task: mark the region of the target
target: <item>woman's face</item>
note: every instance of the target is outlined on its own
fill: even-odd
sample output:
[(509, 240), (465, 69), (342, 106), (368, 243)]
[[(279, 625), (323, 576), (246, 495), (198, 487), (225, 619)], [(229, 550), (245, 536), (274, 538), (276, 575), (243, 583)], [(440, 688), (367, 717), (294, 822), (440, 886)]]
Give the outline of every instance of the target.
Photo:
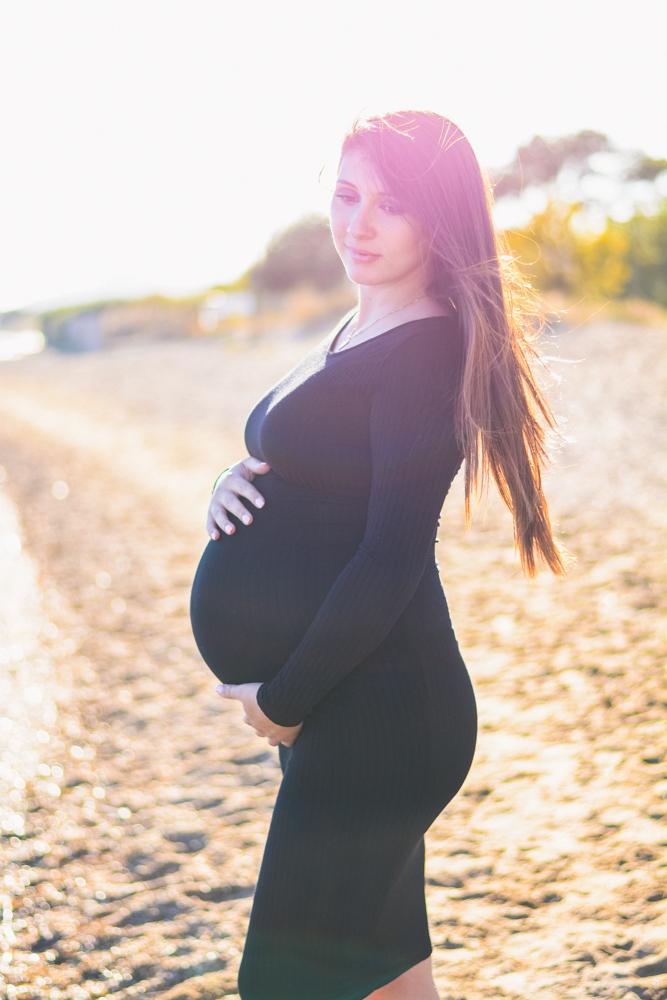
[[(393, 196), (382, 193), (380, 183), (373, 170), (372, 163), (358, 150), (348, 150), (342, 157), (330, 209), (330, 226), (335, 246), (350, 280), (360, 285), (381, 285), (405, 282), (411, 287), (425, 285), (425, 268), (420, 251), (420, 236), (417, 224), (402, 213), (404, 209)], [(364, 258), (355, 256), (354, 250), (362, 250), (374, 255)]]

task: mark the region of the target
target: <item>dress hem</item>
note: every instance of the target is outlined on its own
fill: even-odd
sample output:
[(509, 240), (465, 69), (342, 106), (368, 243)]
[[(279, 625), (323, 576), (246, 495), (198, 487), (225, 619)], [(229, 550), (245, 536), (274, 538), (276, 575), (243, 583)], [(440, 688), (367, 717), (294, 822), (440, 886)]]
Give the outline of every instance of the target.
[(358, 989), (353, 992), (346, 992), (345, 995), (341, 995), (335, 1000), (364, 1000), (370, 994), (381, 987), (387, 985), (414, 966), (430, 957), (433, 952), (433, 946), (431, 945), (426, 952), (422, 951), (418, 956), (411, 959), (407, 962), (403, 962), (390, 973), (384, 973), (381, 978), (373, 980), (373, 982), (364, 987), (365, 993), (359, 994)]

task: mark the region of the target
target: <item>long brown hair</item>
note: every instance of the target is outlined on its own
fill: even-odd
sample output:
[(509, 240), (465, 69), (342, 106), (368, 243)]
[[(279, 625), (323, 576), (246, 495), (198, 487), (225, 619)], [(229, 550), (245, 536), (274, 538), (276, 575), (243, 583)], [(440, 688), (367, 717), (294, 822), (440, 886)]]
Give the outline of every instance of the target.
[(465, 135), (451, 120), (433, 112), (408, 110), (357, 118), (341, 140), (340, 157), (352, 147), (366, 154), (386, 187), (422, 229), (424, 258), (430, 278), (426, 291), (447, 309), (451, 303), (457, 312), (465, 340), (465, 356), (456, 431), (465, 456), (465, 526), (472, 524), (471, 494), (487, 486), (491, 471), (502, 499), (513, 515), (514, 539), (525, 575), (536, 577), (536, 555), (540, 555), (555, 575), (565, 575), (565, 560), (572, 555), (555, 541), (541, 481), (541, 468), (547, 463), (546, 428), (557, 433), (556, 419), (536, 381), (530, 362), (541, 360), (533, 343), (542, 331), (545, 319), (530, 284), (520, 273), (501, 233), (495, 230), (492, 216), (493, 196), (491, 184)]

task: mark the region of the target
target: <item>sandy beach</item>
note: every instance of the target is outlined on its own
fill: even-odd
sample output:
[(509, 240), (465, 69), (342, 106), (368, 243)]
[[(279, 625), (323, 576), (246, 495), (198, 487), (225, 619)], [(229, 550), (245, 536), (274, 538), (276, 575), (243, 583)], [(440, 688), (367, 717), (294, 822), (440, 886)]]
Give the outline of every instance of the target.
[[(207, 1000), (236, 996), (236, 975), (261, 856), (281, 775), (277, 751), (243, 722), (241, 705), (215, 695), (215, 679), (198, 656), (188, 618), (189, 587), (206, 538), (205, 521), (211, 485), (220, 469), (244, 456), (243, 425), (254, 402), (315, 342), (312, 338), (265, 338), (250, 346), (213, 339), (139, 342), (91, 354), (65, 355), (51, 351), (0, 364), (0, 584), (2, 588), (0, 816), (4, 831), (0, 973), (6, 1000), (90, 1000), (103, 997)], [(459, 642), (476, 689), (480, 727), (475, 762), (462, 790), (427, 833), (427, 892), (436, 979), (442, 1000), (665, 1000), (667, 996), (667, 772), (665, 766), (665, 563), (667, 530), (665, 421), (667, 329), (593, 321), (552, 335), (542, 345), (555, 374), (548, 393), (567, 440), (556, 454), (543, 483), (560, 537), (577, 558), (567, 577), (524, 578), (513, 547), (511, 518), (492, 487), (465, 531), (462, 473), (445, 501), (437, 559)]]

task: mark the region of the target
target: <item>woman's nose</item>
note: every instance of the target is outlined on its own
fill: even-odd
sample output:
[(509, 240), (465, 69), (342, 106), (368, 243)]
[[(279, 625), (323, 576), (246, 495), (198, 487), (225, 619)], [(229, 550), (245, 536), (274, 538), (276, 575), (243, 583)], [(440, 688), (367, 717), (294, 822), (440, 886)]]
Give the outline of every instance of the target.
[(355, 238), (372, 237), (374, 233), (374, 228), (371, 217), (371, 210), (364, 208), (358, 208), (353, 214), (349, 227), (350, 237)]

